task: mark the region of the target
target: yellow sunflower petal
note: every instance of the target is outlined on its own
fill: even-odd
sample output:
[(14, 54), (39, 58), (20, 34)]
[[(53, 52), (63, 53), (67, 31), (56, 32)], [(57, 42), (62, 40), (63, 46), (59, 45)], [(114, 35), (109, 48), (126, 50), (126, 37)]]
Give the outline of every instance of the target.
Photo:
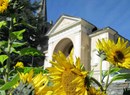
[(8, 6), (9, 0), (0, 0), (0, 13), (2, 13), (6, 10)]
[[(87, 75), (87, 71), (86, 74), (84, 70), (83, 72), (80, 66), (80, 62), (81, 63), (79, 58), (76, 59), (76, 63), (74, 63), (74, 60), (72, 56), (73, 56), (72, 54), (68, 57), (66, 59), (62, 52), (61, 52), (57, 54), (54, 54), (53, 59), (54, 60), (50, 62), (53, 64), (53, 67), (50, 67), (48, 68), (51, 79), (54, 85), (56, 86), (59, 85), (57, 86), (59, 87), (55, 88), (55, 92), (58, 93), (55, 95), (62, 95), (61, 92), (65, 94), (66, 95), (80, 95), (81, 93), (85, 93), (86, 89), (81, 89), (86, 85), (85, 82), (85, 78)], [(76, 89), (76, 87), (79, 91), (77, 93)]]

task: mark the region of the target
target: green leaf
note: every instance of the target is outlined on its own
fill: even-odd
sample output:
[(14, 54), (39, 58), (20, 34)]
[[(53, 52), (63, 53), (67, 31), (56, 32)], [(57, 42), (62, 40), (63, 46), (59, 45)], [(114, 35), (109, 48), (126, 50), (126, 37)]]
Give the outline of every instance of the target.
[(0, 85), (3, 85), (4, 84), (4, 80), (2, 79), (0, 79)]
[(12, 53), (13, 52), (19, 54), (19, 51), (16, 51), (15, 48), (11, 47), (11, 48), (10, 50), (8, 46), (6, 49), (5, 47), (5, 51), (8, 52)]
[(20, 47), (26, 44), (26, 42), (23, 43), (19, 42), (13, 42), (12, 48), (13, 47)]
[(2, 74), (4, 72), (5, 68), (1, 67), (0, 70), (0, 74)]
[(6, 25), (6, 21), (0, 21), (0, 29), (1, 27)]
[[(112, 74), (119, 71), (120, 70), (122, 69), (117, 67), (113, 67), (111, 68), (110, 69), (109, 74)], [(108, 74), (108, 70), (103, 73), (103, 78), (105, 78)]]
[(32, 68), (33, 70), (33, 67), (24, 67), (24, 73), (28, 73)]
[(48, 71), (43, 69), (43, 67), (24, 67), (24, 73), (26, 73), (30, 72), (31, 69), (32, 71), (32, 68), (35, 74), (39, 74), (40, 72), (44, 73), (48, 73)]
[(0, 41), (0, 47), (1, 47), (4, 46), (2, 47), (7, 47), (8, 43), (7, 41)]
[(35, 56), (42, 55), (42, 53), (38, 50), (34, 48), (25, 48), (20, 51), (21, 55), (22, 56), (26, 55)]
[(111, 80), (109, 84), (110, 84), (114, 81), (126, 79), (130, 79), (130, 74), (128, 73), (122, 73), (115, 75)]
[(20, 22), (22, 23), (17, 23), (13, 25), (15, 26), (24, 25), (25, 26), (33, 29), (37, 29), (37, 27), (30, 25), (32, 24), (27, 23), (24, 21)]
[(13, 21), (13, 23), (16, 23), (16, 18), (14, 18)]
[(89, 77), (92, 77), (94, 73), (94, 69), (92, 69), (89, 73)]
[(43, 73), (47, 73), (47, 70), (44, 70), (43, 67), (34, 67), (34, 73), (37, 74), (41, 72)]
[(19, 79), (19, 75), (17, 74), (16, 74), (13, 79), (9, 82), (5, 83), (1, 88), (0, 86), (0, 90), (5, 90), (9, 89), (17, 83)]
[(0, 62), (3, 66), (4, 61), (9, 58), (8, 57), (7, 55), (0, 55)]
[(14, 39), (22, 40), (23, 38), (23, 33), (27, 30), (23, 29), (22, 30), (13, 32), (11, 33), (11, 37)]
[(115, 81), (120, 80), (130, 79), (130, 74), (128, 73), (122, 73), (118, 74), (114, 76), (113, 77), (110, 81), (108, 85), (107, 84), (107, 88), (111, 83)]

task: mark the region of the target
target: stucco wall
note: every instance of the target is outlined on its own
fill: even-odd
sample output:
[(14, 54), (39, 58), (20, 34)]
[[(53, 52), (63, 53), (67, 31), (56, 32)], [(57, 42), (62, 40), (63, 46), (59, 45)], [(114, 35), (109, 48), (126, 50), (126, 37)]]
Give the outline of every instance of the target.
[[(94, 77), (97, 79), (99, 79), (99, 73), (100, 67), (99, 62), (100, 64), (100, 57), (96, 54), (98, 54), (96, 50), (96, 44), (99, 38), (101, 41), (102, 38), (106, 38), (105, 39), (109, 37), (109, 33), (108, 32), (104, 32), (104, 33), (97, 35), (91, 37), (91, 54), (90, 59), (91, 59), (90, 63), (91, 65), (91, 69), (94, 69)], [(107, 70), (109, 66), (108, 62), (103, 62), (102, 67), (103, 70)]]

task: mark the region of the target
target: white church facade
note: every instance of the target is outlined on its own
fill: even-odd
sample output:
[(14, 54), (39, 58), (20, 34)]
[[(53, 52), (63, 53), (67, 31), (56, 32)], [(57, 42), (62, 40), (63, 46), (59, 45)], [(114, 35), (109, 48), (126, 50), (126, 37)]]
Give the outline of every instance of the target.
[[(112, 39), (116, 41), (119, 36), (120, 36), (116, 31), (109, 27), (104, 28), (102, 29), (98, 29), (92, 24), (83, 19), (75, 17), (64, 15), (62, 15), (57, 21), (48, 33), (47, 36), (49, 37), (48, 46), (48, 50), (45, 52), (46, 58), (44, 65), (45, 69), (46, 67), (50, 67), (52, 65), (48, 61), (52, 59), (52, 56), (54, 52), (58, 52), (59, 50), (63, 52), (66, 56), (68, 56), (72, 48), (74, 48), (74, 56), (82, 58), (81, 59), (81, 63), (83, 63), (86, 69), (89, 70), (93, 69), (94, 67), (94, 75), (97, 79), (99, 75), (99, 62), (100, 58), (97, 55), (95, 50), (96, 48), (96, 43), (98, 40), (99, 39), (105, 38)], [(104, 62), (102, 67), (104, 71), (105, 70), (109, 67), (109, 64), (106, 62)]]

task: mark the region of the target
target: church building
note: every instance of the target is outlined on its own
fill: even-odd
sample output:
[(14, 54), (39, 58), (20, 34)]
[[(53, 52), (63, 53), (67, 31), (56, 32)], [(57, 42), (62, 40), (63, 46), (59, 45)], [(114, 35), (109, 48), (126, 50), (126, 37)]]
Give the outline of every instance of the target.
[[(48, 44), (48, 50), (46, 51), (45, 52), (46, 59), (44, 65), (45, 69), (46, 67), (50, 67), (52, 65), (48, 61), (52, 59), (52, 56), (54, 52), (58, 52), (59, 50), (63, 52), (66, 56), (68, 56), (72, 48), (74, 48), (74, 57), (80, 57), (81, 59), (81, 63), (85, 65), (86, 70), (89, 70), (94, 69), (94, 74), (95, 78), (98, 78), (99, 76), (99, 62), (100, 58), (97, 55), (96, 47), (96, 43), (98, 40), (99, 39), (105, 38), (106, 39), (111, 39), (115, 41), (116, 41), (119, 36), (121, 37), (115, 30), (109, 27), (104, 28), (102, 29), (98, 29), (96, 26), (81, 18), (69, 16), (67, 15), (62, 15), (57, 21), (54, 25), (50, 30), (47, 35), (49, 37)], [(104, 71), (105, 70), (109, 67), (109, 64), (106, 62), (104, 62), (102, 67)]]

